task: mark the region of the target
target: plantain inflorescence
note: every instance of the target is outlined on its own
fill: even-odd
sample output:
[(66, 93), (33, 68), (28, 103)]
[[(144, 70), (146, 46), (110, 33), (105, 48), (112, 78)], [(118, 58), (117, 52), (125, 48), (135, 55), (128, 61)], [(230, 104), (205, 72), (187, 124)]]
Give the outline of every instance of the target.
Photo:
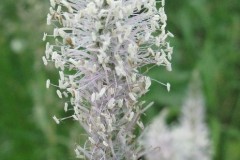
[[(134, 128), (138, 125), (143, 130), (144, 126), (140, 119), (140, 115), (152, 104), (147, 105), (138, 99), (148, 91), (151, 84), (151, 78), (142, 73), (140, 69), (146, 65), (159, 66), (164, 66), (167, 70), (171, 71), (171, 64), (170, 62), (173, 49), (167, 41), (167, 37), (173, 37), (172, 33), (165, 30), (167, 17), (164, 10), (164, 0), (158, 2), (155, 0), (50, 0), (51, 7), (47, 16), (47, 24), (54, 26), (53, 33), (51, 34), (44, 33), (43, 41), (51, 37), (52, 40), (46, 43), (46, 48), (45, 55), (42, 59), (46, 66), (51, 61), (59, 71), (59, 79), (56, 92), (60, 99), (68, 99), (63, 107), (65, 111), (73, 111), (71, 118), (79, 122), (86, 132), (88, 136), (84, 146), (77, 145), (75, 150), (77, 157), (85, 159), (100, 160), (107, 160), (138, 159), (142, 153), (135, 141)], [(64, 118), (58, 118), (54, 115), (54, 119), (58, 125)], [(45, 86), (48, 87), (53, 84), (48, 79)], [(170, 84), (158, 82), (166, 86), (170, 91)]]

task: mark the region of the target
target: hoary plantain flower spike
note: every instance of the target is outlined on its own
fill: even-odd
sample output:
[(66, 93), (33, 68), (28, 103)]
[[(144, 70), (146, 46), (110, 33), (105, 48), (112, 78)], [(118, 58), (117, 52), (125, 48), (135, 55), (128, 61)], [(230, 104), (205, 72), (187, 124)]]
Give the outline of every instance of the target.
[[(75, 150), (77, 157), (81, 158), (98, 160), (103, 159), (108, 160), (115, 159), (137, 159), (140, 155), (135, 143), (133, 131), (136, 125), (143, 128), (143, 124), (140, 120), (140, 115), (151, 105), (146, 105), (138, 99), (148, 91), (151, 84), (151, 78), (140, 72), (140, 68), (147, 65), (160, 66), (165, 66), (167, 70), (171, 71), (171, 62), (172, 48), (166, 38), (174, 36), (169, 32), (165, 31), (167, 17), (164, 11), (164, 0), (157, 2), (154, 0), (87, 0), (83, 1), (69, 0), (50, 0), (51, 5), (49, 14), (47, 16), (47, 24), (55, 26), (52, 34), (44, 34), (43, 40), (51, 36), (55, 41), (54, 43), (47, 42), (46, 47), (45, 56), (42, 58), (46, 66), (50, 60), (59, 71), (59, 80), (56, 93), (61, 99), (69, 99), (64, 106), (65, 111), (73, 110), (74, 114), (70, 117), (78, 121), (85, 130), (88, 136), (84, 147), (77, 146)], [(67, 118), (58, 118), (54, 116), (54, 120), (58, 123)], [(170, 83), (162, 84), (170, 90)], [(47, 88), (52, 85), (48, 79), (46, 84)], [(160, 3), (161, 7), (157, 9), (156, 3)]]

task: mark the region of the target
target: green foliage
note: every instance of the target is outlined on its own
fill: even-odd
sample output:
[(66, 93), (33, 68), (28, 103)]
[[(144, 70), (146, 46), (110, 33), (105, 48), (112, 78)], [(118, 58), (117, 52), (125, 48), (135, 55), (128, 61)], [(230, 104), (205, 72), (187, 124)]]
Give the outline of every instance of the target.
[[(240, 118), (240, 67), (239, 63), (240, 57), (240, 1), (236, 0), (229, 1), (219, 0), (184, 0), (180, 1), (170, 0), (166, 0), (166, 10), (168, 17), (168, 29), (176, 36), (172, 40), (172, 46), (174, 46), (173, 63), (173, 72), (168, 72), (161, 68), (154, 68), (148, 72), (155, 79), (171, 83), (171, 92), (167, 93), (166, 89), (160, 85), (154, 82), (151, 87), (151, 91), (142, 98), (148, 101), (154, 101), (155, 105), (147, 111), (146, 116), (143, 117), (146, 123), (147, 123), (165, 107), (170, 108), (170, 114), (169, 121), (173, 121), (178, 114), (184, 96), (193, 70), (199, 70), (202, 78), (207, 110), (207, 119), (211, 132), (212, 139), (214, 144), (213, 148), (215, 153), (214, 160), (238, 160), (240, 156)], [(77, 123), (67, 120), (61, 126), (56, 126), (52, 119), (52, 115), (65, 115), (62, 110), (63, 105), (57, 97), (53, 88), (48, 91), (45, 88), (45, 81), (47, 78), (56, 79), (55, 70), (47, 70), (43, 65), (41, 61), (41, 57), (44, 53), (44, 44), (41, 40), (43, 32), (47, 31), (46, 26), (46, 17), (48, 6), (47, 1), (27, 0), (20, 0), (16, 3), (12, 0), (0, 1), (0, 4), (0, 114), (1, 119), (0, 126), (0, 159), (5, 160), (19, 160), (23, 159), (30, 160), (40, 160), (45, 159), (50, 160), (59, 159), (57, 160), (74, 159), (74, 155), (73, 150), (75, 142), (80, 143), (84, 141)], [(21, 43), (22, 48), (16, 48), (17, 42)]]

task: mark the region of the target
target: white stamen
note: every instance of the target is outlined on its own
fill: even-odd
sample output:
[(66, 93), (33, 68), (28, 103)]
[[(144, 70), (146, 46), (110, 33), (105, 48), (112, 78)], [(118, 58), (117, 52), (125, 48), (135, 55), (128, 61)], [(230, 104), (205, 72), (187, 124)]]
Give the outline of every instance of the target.
[(64, 107), (64, 111), (67, 112), (68, 110), (68, 103), (65, 103)]
[(56, 92), (58, 96), (58, 97), (62, 99), (62, 95), (61, 91), (57, 90)]
[(60, 123), (60, 120), (54, 115), (53, 117), (54, 121), (58, 124)]
[(50, 86), (50, 81), (51, 80), (47, 79), (46, 84), (46, 85), (47, 90)]
[(42, 58), (44, 65), (47, 65), (48, 64), (47, 60), (45, 56), (42, 57)]
[(47, 33), (44, 33), (43, 38), (42, 40), (45, 41), (47, 36)]
[(166, 85), (168, 93), (170, 90), (170, 83), (168, 83)]

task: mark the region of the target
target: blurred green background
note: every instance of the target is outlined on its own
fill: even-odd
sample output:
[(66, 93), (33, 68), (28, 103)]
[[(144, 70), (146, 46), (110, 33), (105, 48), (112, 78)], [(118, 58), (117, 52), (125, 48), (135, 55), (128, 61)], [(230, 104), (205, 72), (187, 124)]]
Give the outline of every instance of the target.
[[(147, 124), (164, 107), (168, 107), (171, 111), (170, 119), (174, 119), (178, 114), (188, 86), (193, 70), (199, 70), (203, 84), (203, 89), (206, 102), (206, 120), (210, 130), (213, 143), (214, 155), (214, 160), (240, 160), (240, 62), (240, 0), (213, 0), (209, 1), (205, 0), (166, 0), (166, 12), (168, 16), (168, 28), (176, 37), (171, 40), (174, 47), (173, 63), (173, 72), (167, 72), (164, 68), (153, 69), (149, 73), (152, 77), (163, 82), (170, 82), (172, 87), (171, 92), (167, 93), (166, 89), (157, 84), (153, 83), (151, 90), (144, 98), (150, 101), (155, 101), (155, 106), (148, 110), (147, 115), (144, 119)], [(57, 73), (55, 69), (50, 67), (46, 68), (42, 63), (41, 58), (44, 54), (45, 43), (42, 40), (43, 32), (51, 32), (51, 27), (46, 26), (46, 17), (50, 3), (46, 0), (41, 1), (35, 0), (1, 0), (0, 3), (0, 160), (60, 160), (75, 159), (73, 149), (76, 143), (82, 143), (81, 136), (81, 130), (78, 126), (78, 124), (66, 119), (63, 124), (57, 126), (52, 119), (52, 115), (67, 116), (63, 111), (63, 104), (56, 96), (54, 88), (47, 90), (45, 87), (45, 79), (50, 78), (53, 82), (57, 80)]]

